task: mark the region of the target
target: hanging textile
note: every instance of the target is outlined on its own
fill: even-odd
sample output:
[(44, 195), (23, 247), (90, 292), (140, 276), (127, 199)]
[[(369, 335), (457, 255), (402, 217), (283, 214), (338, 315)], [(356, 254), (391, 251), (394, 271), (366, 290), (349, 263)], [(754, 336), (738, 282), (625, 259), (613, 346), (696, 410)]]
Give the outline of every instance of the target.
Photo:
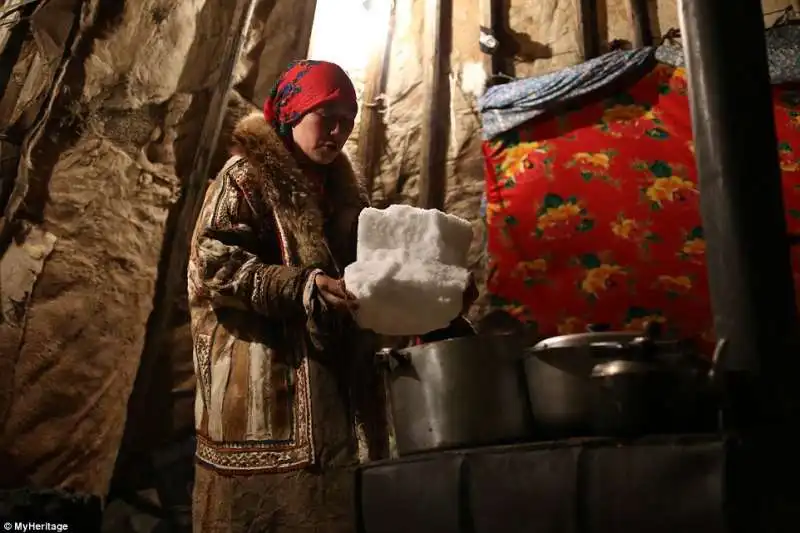
[[(640, 330), (646, 321), (661, 321), (669, 333), (699, 341), (708, 350), (714, 341), (705, 258), (705, 243), (699, 210), (699, 196), (685, 70), (659, 63), (633, 84), (568, 111), (539, 117), (484, 142), (489, 269), (487, 284), (492, 308), (501, 308), (537, 326), (540, 334), (547, 336), (585, 331), (587, 324), (607, 324), (616, 329)], [(800, 233), (800, 85), (775, 86), (774, 99), (789, 232)], [(795, 266), (800, 266), (800, 251), (793, 251)]]

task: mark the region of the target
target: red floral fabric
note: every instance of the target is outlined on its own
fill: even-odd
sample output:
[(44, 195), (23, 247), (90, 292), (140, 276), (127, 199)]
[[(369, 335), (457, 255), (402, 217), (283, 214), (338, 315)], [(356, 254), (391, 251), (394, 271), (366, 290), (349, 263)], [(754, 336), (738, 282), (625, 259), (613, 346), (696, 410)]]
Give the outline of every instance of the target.
[[(608, 324), (615, 329), (641, 330), (644, 321), (660, 320), (671, 333), (697, 340), (708, 350), (714, 341), (705, 260), (705, 244), (699, 211), (699, 199), (685, 70), (660, 64), (635, 84), (611, 97), (571, 112), (531, 122), (495, 140), (483, 143), (487, 178), (487, 212), (489, 271), (487, 285), (493, 307), (505, 309), (518, 317), (537, 324), (540, 333), (548, 336), (585, 331), (587, 324)], [(800, 232), (800, 85), (774, 87), (774, 100), (789, 231)], [(796, 283), (800, 288), (800, 254), (793, 253)]]

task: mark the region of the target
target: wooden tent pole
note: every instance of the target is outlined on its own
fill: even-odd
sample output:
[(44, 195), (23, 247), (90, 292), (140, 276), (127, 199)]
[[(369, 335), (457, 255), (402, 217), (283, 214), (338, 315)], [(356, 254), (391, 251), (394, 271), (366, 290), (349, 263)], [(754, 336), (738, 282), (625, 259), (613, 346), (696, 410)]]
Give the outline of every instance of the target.
[(375, 178), (379, 172), (382, 149), (385, 143), (385, 126), (382, 114), (385, 108), (382, 98), (385, 93), (389, 67), (394, 28), (396, 1), (392, 0), (387, 13), (388, 20), (384, 20), (387, 31), (386, 38), (382, 46), (371, 55), (366, 74), (358, 136), (357, 162), (367, 193), (372, 197)]
[(590, 60), (600, 55), (600, 42), (599, 29), (598, 4), (598, 0), (579, 0), (579, 16), (582, 39), (582, 54), (584, 60)]
[(498, 21), (497, 12), (498, 3), (494, 0), (479, 0), (481, 21), (479, 42), (481, 51), (483, 52), (484, 71), (489, 79), (500, 72), (499, 41), (497, 35), (498, 31), (497, 24)]
[(650, 20), (648, 6), (648, 0), (628, 0), (630, 17), (634, 32), (634, 37), (633, 44), (635, 48), (640, 48), (653, 45), (653, 36), (650, 24)]
[(446, 159), (448, 146), (450, 93), (448, 89), (449, 81), (449, 62), (452, 16), (452, 0), (426, 0), (423, 64), (424, 120), (421, 133), (422, 141), (420, 161), (419, 198), (418, 205), (423, 208), (444, 210), (446, 186)]

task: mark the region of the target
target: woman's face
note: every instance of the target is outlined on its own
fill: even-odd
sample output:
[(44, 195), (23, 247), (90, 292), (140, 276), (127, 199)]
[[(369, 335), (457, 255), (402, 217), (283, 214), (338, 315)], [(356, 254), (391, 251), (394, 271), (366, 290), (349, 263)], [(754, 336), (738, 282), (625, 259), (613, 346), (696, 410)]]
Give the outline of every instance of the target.
[(337, 157), (353, 130), (355, 114), (351, 109), (341, 104), (332, 103), (317, 108), (309, 112), (293, 127), (292, 134), (295, 145), (313, 162), (319, 164), (330, 164)]

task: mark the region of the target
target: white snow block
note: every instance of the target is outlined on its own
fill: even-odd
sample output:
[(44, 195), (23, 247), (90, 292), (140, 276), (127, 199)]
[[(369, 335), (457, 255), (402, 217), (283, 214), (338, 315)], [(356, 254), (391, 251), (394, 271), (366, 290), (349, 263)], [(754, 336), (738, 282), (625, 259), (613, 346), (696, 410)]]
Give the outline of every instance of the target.
[(473, 235), (472, 226), (467, 220), (433, 209), (422, 209), (405, 205), (392, 205), (385, 209), (365, 208), (359, 216), (357, 261), (365, 260), (371, 257), (373, 253), (383, 250), (402, 251), (404, 256), (423, 261), (433, 261), (463, 267), (467, 267), (467, 255)]
[(359, 218), (357, 260), (345, 269), (344, 278), (347, 288), (359, 300), (359, 310), (355, 317), (360, 327), (372, 330), (380, 334), (397, 336), (418, 335), (446, 327), (461, 311), (463, 293), (469, 280), (467, 265), (467, 255), (472, 238), (472, 229), (469, 221), (435, 210), (426, 210), (404, 205), (394, 205), (382, 210), (370, 208), (363, 210)]
[(464, 291), (469, 280), (469, 273), (467, 269), (436, 262), (409, 261), (401, 262), (390, 259), (374, 259), (351, 264), (345, 270), (344, 277), (346, 286), (360, 302), (355, 318), (359, 326), (384, 335), (399, 336), (421, 335), (447, 326), (461, 311)]

